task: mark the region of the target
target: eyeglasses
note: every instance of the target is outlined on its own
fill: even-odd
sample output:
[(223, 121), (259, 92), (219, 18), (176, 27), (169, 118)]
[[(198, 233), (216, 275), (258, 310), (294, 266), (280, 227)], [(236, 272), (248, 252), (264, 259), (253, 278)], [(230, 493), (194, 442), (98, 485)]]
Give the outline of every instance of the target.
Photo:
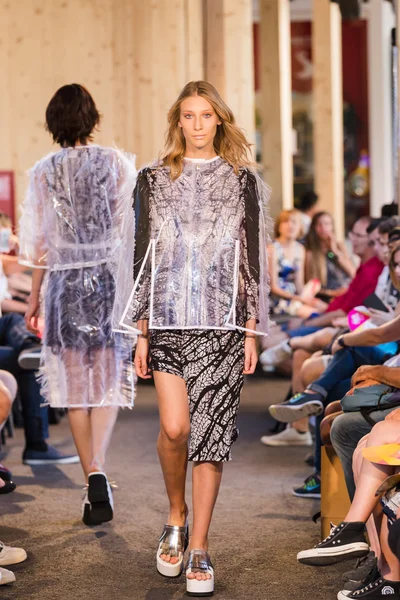
[(349, 237), (352, 237), (358, 239), (363, 239), (367, 237), (369, 235), (367, 234), (360, 234), (351, 230), (349, 233)]

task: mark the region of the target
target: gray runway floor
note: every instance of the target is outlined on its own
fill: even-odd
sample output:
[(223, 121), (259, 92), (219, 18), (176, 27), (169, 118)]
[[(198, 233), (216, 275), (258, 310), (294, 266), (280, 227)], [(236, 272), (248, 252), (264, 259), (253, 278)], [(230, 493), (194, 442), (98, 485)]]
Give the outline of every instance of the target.
[[(30, 555), (28, 561), (14, 568), (18, 581), (11, 587), (0, 586), (0, 599), (75, 600), (171, 600), (185, 598), (184, 579), (166, 580), (157, 574), (155, 567), (155, 551), (167, 511), (166, 498), (155, 448), (158, 426), (155, 393), (151, 386), (140, 386), (134, 411), (122, 411), (116, 427), (109, 456), (108, 472), (111, 479), (115, 479), (119, 487), (115, 494), (116, 513), (113, 523), (92, 529), (84, 526), (80, 520), (83, 477), (79, 465), (29, 468), (20, 464), (23, 440), (21, 429), (7, 447), (3, 460), (13, 471), (18, 490), (0, 498), (0, 537), (6, 544), (24, 547)], [(319, 529), (310, 518), (319, 508), (317, 501), (294, 498), (289, 491), (311, 472), (303, 461), (308, 448), (266, 448), (259, 443), (259, 437), (264, 433), (267, 405), (285, 397), (288, 381), (270, 379), (251, 381), (245, 385), (239, 421), (240, 436), (234, 447), (233, 461), (226, 466), (210, 538), (210, 551), (216, 571), (216, 599), (221, 600), (319, 600), (334, 599), (340, 587), (341, 573), (351, 567), (353, 563), (321, 569), (302, 566), (296, 562), (296, 552), (319, 542)], [(66, 418), (51, 430), (51, 442), (67, 452), (73, 448)]]

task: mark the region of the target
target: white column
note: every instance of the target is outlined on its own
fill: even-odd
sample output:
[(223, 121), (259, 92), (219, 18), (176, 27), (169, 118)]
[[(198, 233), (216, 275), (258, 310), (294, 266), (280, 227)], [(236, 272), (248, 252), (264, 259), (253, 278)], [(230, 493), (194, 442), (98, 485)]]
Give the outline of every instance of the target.
[(341, 17), (339, 5), (328, 0), (314, 0), (313, 7), (313, 62), (314, 66), (313, 83), (314, 118), (315, 189), (320, 197), (320, 209), (329, 211), (333, 216), (338, 236), (342, 240), (344, 232), (344, 189), (343, 132), (342, 55)]
[(214, 85), (233, 112), (238, 125), (244, 130), (247, 138), (253, 144), (255, 140), (255, 101), (254, 80), (252, 4), (251, 0), (206, 0), (206, 79)]
[(265, 179), (272, 188), (271, 207), (271, 216), (276, 217), (282, 209), (288, 209), (293, 207), (293, 154), (292, 117), (291, 61), (290, 9), (288, 0), (261, 0), (260, 11), (261, 32), (260, 39), (261, 77), (261, 104), (260, 108), (262, 124), (262, 154), (263, 174)]
[(395, 24), (395, 16), (391, 5), (388, 1), (378, 0), (369, 0), (368, 40), (368, 79), (369, 101), (369, 136), (370, 168), (370, 212), (372, 216), (379, 216), (383, 204), (391, 203), (394, 197), (392, 138), (391, 67), (391, 31)]

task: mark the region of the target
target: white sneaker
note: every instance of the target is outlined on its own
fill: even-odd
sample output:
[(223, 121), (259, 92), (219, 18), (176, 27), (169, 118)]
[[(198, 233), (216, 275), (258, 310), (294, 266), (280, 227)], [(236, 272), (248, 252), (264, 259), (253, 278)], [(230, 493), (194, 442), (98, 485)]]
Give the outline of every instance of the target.
[(278, 433), (264, 436), (260, 439), (261, 443), (267, 446), (312, 446), (312, 437), (309, 431), (302, 433), (298, 432), (294, 427), (287, 427), (286, 429)]
[(262, 352), (259, 357), (259, 361), (263, 367), (274, 366), (279, 364), (288, 358), (292, 357), (293, 351), (289, 344), (289, 340), (285, 340), (277, 345)]
[(0, 586), (9, 584), (15, 582), (16, 579), (14, 573), (6, 569), (0, 567)]
[(20, 548), (8, 547), (4, 543), (0, 542), (0, 566), (7, 566), (17, 564), (22, 562), (27, 559), (27, 554), (25, 550)]

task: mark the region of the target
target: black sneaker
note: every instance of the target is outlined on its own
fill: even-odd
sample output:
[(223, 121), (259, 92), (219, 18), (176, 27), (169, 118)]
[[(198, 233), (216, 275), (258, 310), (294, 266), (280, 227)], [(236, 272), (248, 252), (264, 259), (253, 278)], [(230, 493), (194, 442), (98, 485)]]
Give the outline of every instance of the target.
[(372, 571), (377, 565), (377, 559), (374, 552), (370, 551), (367, 555), (357, 560), (355, 567), (351, 570), (344, 573), (342, 578), (345, 583), (359, 584), (355, 587), (351, 588), (346, 588), (352, 591), (354, 591), (365, 579)]
[[(341, 592), (344, 596), (348, 596), (355, 591), (360, 590), (375, 582), (382, 577), (382, 576), (377, 566), (375, 564), (371, 569), (360, 581), (346, 581)], [(362, 571), (364, 569), (362, 565), (358, 570)], [(354, 572), (357, 573), (357, 570)]]
[(337, 600), (383, 600), (383, 597), (393, 600), (400, 600), (400, 582), (396, 581), (390, 581), (380, 577), (379, 579), (363, 588), (347, 594), (340, 591), (337, 596)]
[[(88, 485), (87, 500), (91, 507), (90, 516), (91, 524), (99, 524), (113, 520), (113, 513), (114, 507), (112, 489), (104, 472), (94, 472), (88, 474)], [(85, 518), (85, 510), (83, 515)]]
[(304, 564), (318, 566), (330, 565), (350, 559), (365, 556), (369, 551), (369, 547), (365, 539), (364, 530), (366, 525), (362, 522), (343, 522), (336, 526), (332, 526), (330, 535), (312, 549), (300, 552), (297, 556), (297, 560)]
[(292, 494), (297, 497), (317, 499), (321, 498), (321, 481), (319, 475), (315, 473), (311, 475), (305, 480), (303, 486), (293, 489)]
[(27, 449), (26, 448), (23, 454), (23, 464), (34, 466), (38, 465), (61, 464), (74, 464), (79, 463), (79, 455), (70, 455), (64, 454), (52, 446), (48, 446), (46, 450), (42, 451)]
[(309, 416), (322, 414), (324, 410), (323, 398), (321, 394), (313, 392), (314, 393), (298, 393), (288, 400), (280, 404), (270, 406), (269, 409), (270, 414), (277, 420), (286, 423), (290, 423)]

